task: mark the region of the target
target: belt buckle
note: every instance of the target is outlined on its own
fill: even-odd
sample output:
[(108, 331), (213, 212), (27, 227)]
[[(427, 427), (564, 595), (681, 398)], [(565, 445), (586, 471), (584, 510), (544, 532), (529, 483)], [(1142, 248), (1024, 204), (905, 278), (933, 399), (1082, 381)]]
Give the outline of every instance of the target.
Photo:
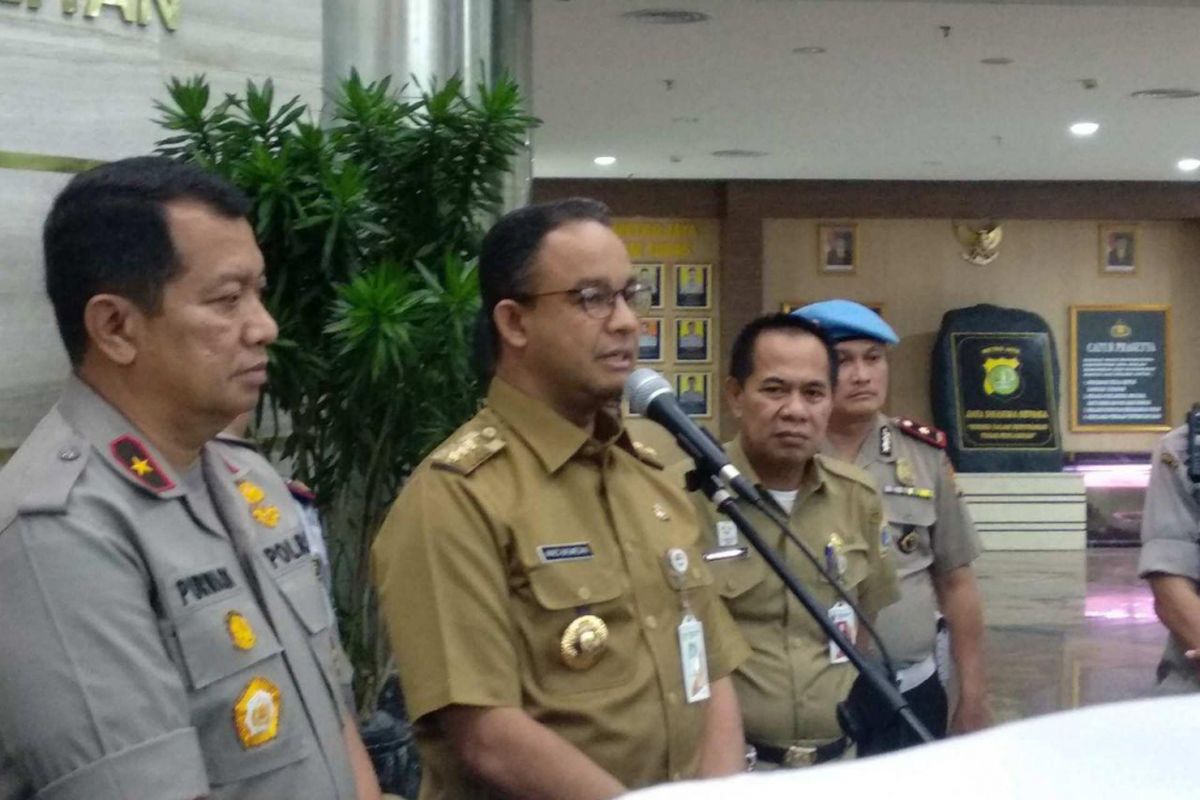
[(816, 761), (817, 748), (813, 747), (797, 745), (791, 745), (787, 749), (784, 755), (783, 762), (783, 766), (790, 768), (795, 768), (812, 766)]

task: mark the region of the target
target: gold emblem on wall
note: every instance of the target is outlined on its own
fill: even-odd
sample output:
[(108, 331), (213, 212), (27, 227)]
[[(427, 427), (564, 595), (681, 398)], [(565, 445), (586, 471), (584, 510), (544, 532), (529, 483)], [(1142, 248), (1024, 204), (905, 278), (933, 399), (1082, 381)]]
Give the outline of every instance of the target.
[(956, 237), (964, 249), (960, 256), (969, 263), (981, 266), (989, 264), (996, 259), (1003, 234), (1001, 223), (992, 221), (988, 221), (980, 225), (971, 225), (960, 223), (953, 223), (953, 229)]

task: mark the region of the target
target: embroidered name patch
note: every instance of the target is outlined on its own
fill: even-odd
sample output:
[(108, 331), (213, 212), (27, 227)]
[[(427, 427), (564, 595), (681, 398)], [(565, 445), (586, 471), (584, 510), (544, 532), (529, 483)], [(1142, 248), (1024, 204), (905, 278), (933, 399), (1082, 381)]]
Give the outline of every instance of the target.
[(540, 561), (546, 563), (586, 560), (595, 557), (592, 548), (589, 542), (572, 543), (551, 545), (542, 545), (537, 548)]

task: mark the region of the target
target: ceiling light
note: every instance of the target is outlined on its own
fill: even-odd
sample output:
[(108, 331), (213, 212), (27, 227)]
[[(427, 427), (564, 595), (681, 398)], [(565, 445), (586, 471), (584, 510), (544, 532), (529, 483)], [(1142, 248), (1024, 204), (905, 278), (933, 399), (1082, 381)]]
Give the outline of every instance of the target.
[(1015, 62), (1012, 58), (1004, 57), (989, 57), (981, 60), (981, 63), (987, 65), (1009, 65)]
[(1200, 169), (1200, 159), (1194, 158), (1185, 158), (1178, 161), (1177, 166), (1181, 171), (1191, 172)]
[(826, 48), (818, 46), (804, 46), (802, 47), (797, 47), (792, 50), (793, 54), (812, 55), (823, 54), (827, 52)]
[(1153, 89), (1139, 90), (1132, 93), (1132, 97), (1142, 99), (1171, 100), (1184, 99), (1190, 99), (1200, 97), (1200, 91), (1183, 88), (1155, 88)]
[(639, 22), (650, 24), (673, 25), (690, 24), (708, 21), (711, 16), (702, 12), (674, 9), (641, 9), (623, 13), (622, 17)]
[(768, 153), (764, 151), (741, 149), (724, 149), (711, 152), (711, 156), (722, 158), (757, 158), (766, 156)]
[(612, 156), (598, 156), (593, 159), (595, 165), (604, 167), (611, 166), (616, 163), (616, 158)]
[(674, 116), (671, 121), (674, 123), (689, 124), (695, 124), (700, 122), (699, 117), (691, 116)]
[(1100, 127), (1098, 123), (1087, 121), (1081, 121), (1071, 125), (1069, 129), (1071, 134), (1077, 137), (1088, 137), (1094, 135)]

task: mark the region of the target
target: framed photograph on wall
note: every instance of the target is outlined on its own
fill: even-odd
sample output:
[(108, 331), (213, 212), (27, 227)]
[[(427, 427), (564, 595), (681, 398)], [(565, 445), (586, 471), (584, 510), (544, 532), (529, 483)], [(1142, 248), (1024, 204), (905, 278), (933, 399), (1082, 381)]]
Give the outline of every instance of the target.
[(674, 269), (675, 287), (675, 304), (677, 308), (694, 309), (711, 309), (711, 264), (677, 264)]
[(647, 264), (639, 263), (634, 265), (635, 269), (635, 277), (638, 282), (652, 287), (651, 302), (651, 308), (658, 309), (664, 307), (662, 298), (663, 292), (662, 280), (663, 272), (663, 264), (659, 263)]
[(858, 225), (853, 223), (818, 225), (818, 262), (822, 274), (854, 274), (859, 256)]
[(663, 360), (663, 318), (647, 317), (639, 320), (638, 361), (643, 362), (658, 362)]
[(675, 322), (675, 361), (680, 362), (705, 363), (711, 361), (711, 340), (712, 322), (711, 318), (677, 318)]
[(1101, 275), (1136, 275), (1138, 261), (1140, 257), (1137, 226), (1129, 224), (1105, 224), (1099, 226), (1099, 267)]
[(675, 374), (675, 383), (676, 393), (680, 407), (690, 416), (707, 418), (712, 416), (711, 388), (712, 384), (712, 372), (683, 372)]

